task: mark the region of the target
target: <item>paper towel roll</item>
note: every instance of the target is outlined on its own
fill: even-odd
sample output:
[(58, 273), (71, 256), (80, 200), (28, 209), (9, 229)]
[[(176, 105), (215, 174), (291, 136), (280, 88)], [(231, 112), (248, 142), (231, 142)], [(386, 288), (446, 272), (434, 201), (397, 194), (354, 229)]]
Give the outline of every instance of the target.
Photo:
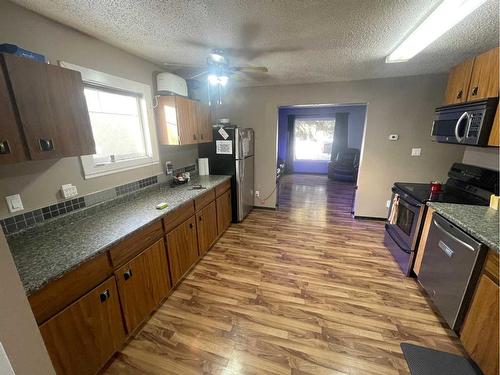
[(209, 165), (208, 158), (199, 158), (198, 161), (199, 174), (200, 176), (209, 175)]

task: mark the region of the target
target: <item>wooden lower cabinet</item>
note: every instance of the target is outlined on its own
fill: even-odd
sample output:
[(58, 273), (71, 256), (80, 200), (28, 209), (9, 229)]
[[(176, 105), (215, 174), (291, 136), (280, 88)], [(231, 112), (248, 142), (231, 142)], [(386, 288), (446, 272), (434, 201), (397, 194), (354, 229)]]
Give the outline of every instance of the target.
[(231, 189), (227, 191), (217, 198), (216, 202), (217, 210), (217, 234), (220, 235), (230, 226), (232, 219)]
[(198, 248), (196, 226), (195, 216), (193, 216), (181, 224), (166, 235), (166, 241), (168, 258), (172, 280), (174, 286), (198, 259)]
[(414, 263), (413, 268), (414, 273), (418, 276), (420, 271), (422, 259), (425, 251), (425, 247), (429, 231), (432, 221), (432, 216), (435, 211), (432, 207), (428, 207), (424, 223), (422, 228), (422, 232), (417, 250)]
[(128, 334), (133, 332), (139, 325), (161, 302), (166, 296), (170, 288), (170, 284), (165, 246), (163, 238), (145, 250), (115, 272), (125, 321)]
[(196, 213), (197, 227), (198, 246), (199, 250), (199, 255), (204, 255), (213, 244), (217, 238), (217, 221), (216, 204), (214, 200), (210, 204), (198, 212)]
[(467, 314), (461, 334), (461, 340), (467, 352), (480, 368), (485, 375), (499, 375), (499, 298), (500, 288), (492, 279), (484, 273), (481, 277), (469, 310)]
[(94, 374), (101, 368), (120, 347), (125, 339), (125, 331), (123, 326), (115, 278), (111, 277), (94, 289), (75, 302), (40, 326), (40, 331), (57, 374), (77, 374), (81, 375)]

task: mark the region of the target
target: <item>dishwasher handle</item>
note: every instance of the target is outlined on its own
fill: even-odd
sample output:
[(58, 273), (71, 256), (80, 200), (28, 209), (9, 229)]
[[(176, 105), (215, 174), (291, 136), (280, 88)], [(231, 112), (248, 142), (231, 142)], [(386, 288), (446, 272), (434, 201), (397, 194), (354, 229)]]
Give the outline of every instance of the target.
[[(438, 229), (461, 245), (473, 252), (477, 250), (472, 246), (471, 245), (455, 236), (440, 225), (436, 220), (437, 219), (433, 219), (433, 223)], [(445, 246), (449, 248), (446, 244)]]

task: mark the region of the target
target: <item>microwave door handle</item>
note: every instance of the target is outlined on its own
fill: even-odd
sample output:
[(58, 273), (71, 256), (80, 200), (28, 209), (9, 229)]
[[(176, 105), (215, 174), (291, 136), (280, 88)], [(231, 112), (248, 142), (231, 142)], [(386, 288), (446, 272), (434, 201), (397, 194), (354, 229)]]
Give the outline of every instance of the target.
[(455, 136), (458, 142), (458, 143), (462, 143), (463, 140), (464, 139), (459, 136), (458, 131), (459, 126), (462, 120), (466, 117), (468, 118), (468, 123), (470, 119), (468, 112), (464, 112), (457, 121), (455, 127), (455, 131), (454, 129)]

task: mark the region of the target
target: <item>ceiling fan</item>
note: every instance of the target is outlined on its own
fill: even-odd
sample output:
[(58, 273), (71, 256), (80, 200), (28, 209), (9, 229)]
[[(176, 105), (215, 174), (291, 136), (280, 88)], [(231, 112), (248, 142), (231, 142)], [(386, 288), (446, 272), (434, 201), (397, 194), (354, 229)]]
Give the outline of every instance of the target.
[(268, 73), (268, 68), (260, 66), (230, 66), (229, 60), (226, 55), (226, 50), (215, 48), (210, 51), (206, 61), (206, 66), (202, 66), (185, 64), (173, 64), (167, 63), (164, 65), (173, 67), (202, 69), (204, 70), (193, 75), (188, 76), (186, 80), (192, 80), (206, 75), (209, 83), (213, 85), (220, 85), (225, 86), (232, 76), (236, 76), (240, 79), (244, 79), (243, 75), (247, 73), (251, 74)]

